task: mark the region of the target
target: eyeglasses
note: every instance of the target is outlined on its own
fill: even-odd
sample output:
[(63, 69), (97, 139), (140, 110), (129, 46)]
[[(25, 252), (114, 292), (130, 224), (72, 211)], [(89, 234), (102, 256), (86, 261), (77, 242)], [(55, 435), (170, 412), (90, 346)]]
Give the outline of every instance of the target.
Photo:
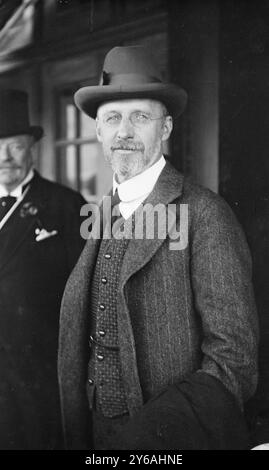
[[(165, 117), (165, 115), (160, 116), (155, 118), (148, 114), (140, 111), (135, 111), (130, 114), (129, 119), (129, 120), (133, 126), (137, 128), (141, 128), (145, 127), (150, 124), (151, 121), (153, 121), (161, 119)], [(102, 119), (103, 123), (108, 127), (115, 128), (119, 126), (121, 124), (122, 120), (122, 116), (120, 113), (116, 112), (110, 112), (106, 114), (105, 114)]]

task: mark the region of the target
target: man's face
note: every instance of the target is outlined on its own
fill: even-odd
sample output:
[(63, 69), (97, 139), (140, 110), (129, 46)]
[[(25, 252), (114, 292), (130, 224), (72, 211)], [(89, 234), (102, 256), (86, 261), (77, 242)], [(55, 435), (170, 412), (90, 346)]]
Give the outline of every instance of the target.
[(33, 144), (33, 137), (28, 135), (20, 135), (4, 138), (0, 138), (0, 184), (4, 186), (9, 190), (16, 188), (23, 180), (28, 173), (32, 165), (33, 161), (31, 152), (31, 148)]
[(97, 115), (97, 135), (98, 139), (102, 144), (105, 158), (111, 164), (113, 171), (117, 174), (118, 183), (126, 180), (142, 172), (155, 163), (162, 156), (162, 142), (169, 138), (172, 128), (172, 117), (165, 115), (165, 108), (160, 102), (146, 99), (136, 100), (131, 100), (126, 100), (107, 102), (99, 107)]

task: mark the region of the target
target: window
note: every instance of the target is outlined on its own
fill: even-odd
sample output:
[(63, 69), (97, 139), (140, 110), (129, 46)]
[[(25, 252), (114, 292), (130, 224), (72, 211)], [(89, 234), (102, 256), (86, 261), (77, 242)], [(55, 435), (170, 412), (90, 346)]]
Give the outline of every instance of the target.
[(95, 129), (95, 121), (78, 110), (73, 101), (74, 89), (66, 90), (58, 96), (58, 103), (56, 139), (55, 143), (56, 147), (56, 174), (57, 180), (63, 184), (81, 192), (87, 200), (96, 200), (98, 193), (98, 161), (100, 157), (101, 150), (100, 145), (97, 141)]

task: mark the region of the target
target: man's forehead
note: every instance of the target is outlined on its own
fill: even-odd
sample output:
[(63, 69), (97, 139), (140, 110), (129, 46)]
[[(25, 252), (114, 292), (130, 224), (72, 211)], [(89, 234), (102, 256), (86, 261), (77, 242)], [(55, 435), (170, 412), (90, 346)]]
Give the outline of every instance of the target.
[(21, 135), (17, 135), (6, 137), (0, 138), (0, 143), (13, 143), (22, 142), (26, 142), (31, 140), (31, 136), (27, 134), (19, 134)]
[(155, 109), (162, 107), (162, 103), (156, 100), (146, 99), (125, 99), (123, 100), (119, 100), (109, 101), (100, 105), (97, 114), (103, 114), (110, 111), (133, 111), (138, 110), (151, 111)]

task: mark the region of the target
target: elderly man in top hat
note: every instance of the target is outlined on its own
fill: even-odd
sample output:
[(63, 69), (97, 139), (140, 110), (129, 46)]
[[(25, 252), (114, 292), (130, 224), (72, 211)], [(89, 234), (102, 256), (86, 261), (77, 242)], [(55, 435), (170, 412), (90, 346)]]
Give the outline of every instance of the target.
[[(112, 207), (116, 198), (122, 219), (114, 223), (111, 238), (103, 235), (99, 240), (89, 228), (89, 239), (67, 284), (63, 299), (60, 324), (59, 361), (58, 365), (61, 400), (66, 447), (70, 449), (240, 449), (248, 447), (248, 435), (242, 411), (244, 402), (255, 392), (257, 377), (257, 318), (251, 282), (251, 259), (243, 233), (230, 208), (220, 197), (208, 190), (192, 183), (175, 169), (163, 156), (161, 144), (169, 138), (175, 118), (183, 112), (186, 102), (186, 92), (178, 86), (163, 82), (151, 56), (142, 46), (115, 47), (106, 56), (101, 85), (81, 88), (75, 95), (76, 105), (88, 115), (96, 119), (97, 136), (103, 146), (104, 155), (114, 170)], [(154, 230), (153, 237), (130, 237), (124, 227), (132, 218), (136, 229), (137, 216), (147, 205), (153, 214), (158, 206), (175, 209), (176, 230), (186, 236), (180, 226), (188, 221), (187, 228), (188, 242), (172, 248), (170, 231), (160, 238)]]
[(52, 449), (61, 446), (61, 425), (57, 373), (57, 350), (60, 303), (66, 281), (85, 243), (80, 236), (80, 208), (85, 202), (80, 194), (44, 179), (33, 168), (32, 145), (42, 137), (42, 127), (29, 125), (27, 93), (19, 90), (0, 90), (0, 97), (0, 449)]

